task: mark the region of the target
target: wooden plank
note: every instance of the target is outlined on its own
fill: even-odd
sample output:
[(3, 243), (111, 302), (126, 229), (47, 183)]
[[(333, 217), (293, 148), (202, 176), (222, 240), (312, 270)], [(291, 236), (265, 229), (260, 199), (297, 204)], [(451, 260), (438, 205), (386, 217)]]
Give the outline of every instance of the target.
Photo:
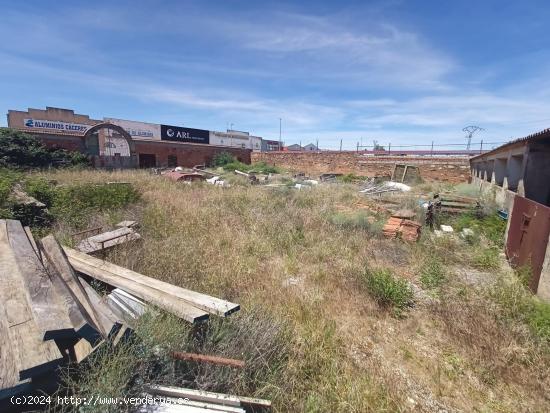
[(142, 237), (132, 229), (127, 227), (123, 227), (115, 230), (106, 232), (84, 239), (77, 245), (76, 249), (83, 252), (90, 253), (103, 250), (123, 243), (139, 239)]
[(125, 227), (132, 228), (137, 226), (137, 221), (129, 220), (125, 220), (116, 224), (115, 226), (120, 228)]
[[(71, 297), (76, 305), (76, 309), (72, 308), (70, 314), (76, 325), (80, 325), (79, 332), (86, 333), (82, 336), (88, 339), (93, 339), (93, 330), (97, 331), (103, 338), (107, 338), (107, 333), (102, 327), (98, 319), (97, 311), (92, 304), (82, 285), (70, 264), (66, 255), (62, 248), (53, 236), (51, 235), (40, 239), (40, 246), (45, 258), (55, 270), (55, 275), (61, 278), (64, 284), (70, 292)], [(78, 312), (86, 323), (86, 326), (80, 322)], [(85, 327), (84, 331), (81, 327)]]
[(73, 257), (75, 250), (66, 249), (71, 264), (75, 270), (90, 276), (111, 285), (125, 290), (141, 299), (178, 316), (190, 322), (195, 323), (204, 321), (208, 319), (208, 313), (190, 305), (186, 302), (171, 295), (137, 283), (132, 280), (121, 277), (99, 268), (92, 266)]
[(39, 329), (43, 332), (42, 340), (75, 338), (76, 333), (69, 317), (63, 298), (54, 287), (51, 279), (35, 252), (20, 222), (15, 220), (7, 220), (6, 224), (9, 243), (16, 258), (20, 273), (22, 277), (35, 321)]
[(15, 255), (12, 250), (9, 241), (6, 220), (0, 220), (0, 300), (2, 312), (0, 315), (7, 323), (9, 331), (9, 345), (14, 349), (18, 350), (13, 352), (19, 375), (19, 379), (23, 380), (46, 371), (56, 368), (64, 359), (53, 341), (42, 342), (42, 334), (36, 325), (26, 292), (23, 280), (20, 274)]
[(195, 401), (200, 401), (230, 406), (238, 406), (262, 408), (271, 408), (271, 401), (262, 399), (238, 396), (231, 395), (184, 388), (154, 385), (146, 386), (146, 391), (152, 394), (157, 395), (179, 398), (186, 398)]
[(18, 348), (13, 346), (10, 336), (8, 321), (6, 312), (1, 299), (0, 302), (0, 399), (3, 392), (7, 398), (11, 390), (17, 387), (20, 382), (19, 378), (18, 353)]
[(26, 226), (24, 228), (25, 234), (26, 232), (27, 237), (33, 248), (40, 261), (42, 261), (42, 258), (41, 253), (32, 234), (30, 227)]
[[(166, 293), (185, 301), (189, 304), (208, 312), (222, 316), (226, 316), (234, 312), (239, 310), (240, 306), (234, 303), (204, 294), (182, 288), (138, 273), (120, 266), (99, 259), (74, 250), (69, 248), (65, 247), (65, 251), (72, 265), (77, 262), (86, 264), (110, 273), (118, 277), (133, 281), (134, 283), (142, 285), (161, 292)], [(121, 286), (121, 288), (135, 295), (133, 292)]]
[(112, 337), (121, 328), (123, 321), (118, 319), (118, 318), (111, 310), (107, 304), (105, 299), (100, 296), (92, 286), (87, 283), (83, 278), (78, 278), (84, 288), (89, 299), (96, 310), (98, 315), (98, 320), (108, 337)]

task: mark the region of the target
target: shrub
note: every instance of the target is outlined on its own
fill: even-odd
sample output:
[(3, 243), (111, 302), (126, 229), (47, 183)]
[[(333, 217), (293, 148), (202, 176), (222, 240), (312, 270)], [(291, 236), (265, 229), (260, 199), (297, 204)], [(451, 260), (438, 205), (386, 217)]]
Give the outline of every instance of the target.
[(430, 289), (439, 287), (446, 279), (443, 265), (440, 259), (436, 256), (429, 256), (424, 261), (421, 267), (420, 272), (420, 281), (423, 287)]
[(222, 153), (217, 153), (214, 157), (212, 161), (212, 166), (215, 167), (225, 166), (226, 165), (237, 161), (235, 157), (229, 153), (227, 152), (220, 152)]
[(494, 289), (490, 290), (489, 294), (492, 298), (499, 306), (505, 319), (517, 320), (526, 324), (529, 328), (533, 336), (550, 345), (550, 304), (542, 301), (523, 286), (519, 280), (501, 280)]
[(413, 292), (409, 284), (406, 280), (395, 277), (393, 273), (388, 269), (381, 269), (371, 270), (367, 269), (364, 274), (363, 278), (366, 288), (373, 297), (381, 306), (388, 307), (392, 307), (396, 315), (400, 315), (405, 308), (412, 306), (413, 302)]
[(473, 213), (462, 214), (453, 222), (453, 226), (456, 231), (462, 231), (463, 228), (470, 228), (477, 232), (482, 234), (495, 245), (499, 247), (503, 247), (504, 241), (504, 235), (506, 227), (506, 221), (502, 219), (496, 214), (492, 213), (490, 216), (478, 216), (472, 212)]
[(82, 184), (71, 186), (57, 188), (51, 212), (59, 220), (64, 221), (73, 226), (79, 227), (85, 224), (94, 211), (105, 211), (119, 208), (131, 203), (136, 202), (139, 198), (139, 194), (130, 184), (114, 184)]
[(483, 270), (491, 270), (500, 268), (499, 251), (495, 248), (480, 248), (482, 249), (477, 249), (473, 256), (473, 260), (472, 265), (476, 268)]
[(47, 148), (39, 139), (35, 137), (22, 132), (7, 128), (0, 128), (0, 167), (6, 167), (22, 169), (35, 168), (41, 168), (53, 166), (84, 164), (88, 162), (87, 158), (83, 155), (79, 153), (72, 153), (64, 150)]

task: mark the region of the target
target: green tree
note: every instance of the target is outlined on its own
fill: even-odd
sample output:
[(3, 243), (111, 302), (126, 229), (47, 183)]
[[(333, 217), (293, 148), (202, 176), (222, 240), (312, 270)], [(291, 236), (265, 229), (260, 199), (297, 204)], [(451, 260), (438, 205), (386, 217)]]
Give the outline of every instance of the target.
[(88, 162), (87, 158), (84, 155), (77, 152), (70, 152), (60, 149), (51, 149), (46, 147), (38, 138), (20, 131), (8, 128), (0, 128), (0, 167), (5, 167), (21, 169), (35, 168), (39, 168), (57, 165), (71, 165), (84, 164)]

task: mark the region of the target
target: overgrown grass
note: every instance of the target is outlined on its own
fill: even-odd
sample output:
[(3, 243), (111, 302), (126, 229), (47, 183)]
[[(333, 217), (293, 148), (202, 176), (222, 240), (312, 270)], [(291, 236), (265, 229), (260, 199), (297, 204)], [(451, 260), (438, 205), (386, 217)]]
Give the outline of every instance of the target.
[[(126, 360), (135, 367), (131, 376), (107, 379), (116, 369), (105, 369), (105, 392), (126, 382), (123, 392), (134, 394), (145, 381), (223, 391), (272, 399), (275, 412), (338, 412), (451, 411), (493, 411), (496, 399), (502, 411), (547, 411), (550, 403), (545, 397), (548, 386), (547, 371), (550, 364), (544, 357), (543, 339), (536, 348), (531, 331), (545, 331), (545, 311), (525, 310), (532, 316), (513, 318), (507, 316), (495, 297), (486, 295), (482, 285), (472, 285), (478, 276), (491, 287), (495, 270), (474, 271), (467, 284), (459, 284), (457, 267), (467, 273), (472, 267), (471, 252), (476, 250), (458, 237), (431, 238), (425, 233), (417, 246), (376, 237), (364, 228), (364, 217), (354, 211), (365, 202), (350, 185), (320, 185), (309, 191), (261, 188), (248, 185), (223, 188), (204, 185), (182, 185), (138, 171), (113, 173), (85, 171), (77, 173), (61, 171), (44, 177), (57, 180), (62, 187), (122, 180), (132, 183), (141, 195), (139, 205), (117, 209), (140, 222), (142, 242), (108, 252), (106, 259), (152, 277), (240, 303), (242, 311), (223, 320), (213, 317), (205, 332), (191, 336), (183, 323), (162, 318), (143, 327), (136, 340), (140, 365), (134, 365), (130, 354)], [(169, 348), (242, 358), (251, 364), (252, 372), (172, 361), (166, 354)], [(420, 278), (423, 269), (426, 285), (437, 285), (437, 300), (420, 301), (413, 308), (410, 279)], [(101, 380), (102, 375), (83, 369), (81, 394), (94, 391), (94, 380)], [(443, 365), (442, 383), (438, 384), (432, 372)], [(399, 316), (407, 309), (407, 317), (388, 317), (382, 307)], [(409, 348), (411, 358), (394, 357)], [(104, 214), (95, 209), (89, 213), (99, 220)], [(343, 217), (331, 218), (336, 210), (345, 212)], [(479, 248), (486, 248), (487, 240), (483, 237)], [(432, 254), (434, 262), (423, 263)], [(442, 265), (445, 282), (440, 278)]]
[(495, 288), (490, 291), (490, 295), (500, 307), (505, 318), (522, 322), (528, 326), (532, 334), (538, 339), (550, 345), (550, 304), (542, 301), (523, 286), (520, 280), (514, 279), (500, 281)]
[(396, 315), (401, 315), (405, 309), (413, 304), (413, 293), (411, 288), (407, 281), (395, 276), (389, 269), (367, 269), (363, 276), (363, 282), (368, 291), (378, 303), (382, 306), (391, 308)]
[(480, 216), (473, 213), (462, 214), (451, 220), (451, 224), (455, 230), (459, 232), (466, 228), (470, 228), (479, 234), (483, 234), (486, 238), (496, 246), (503, 247), (505, 228), (506, 230), (506, 221), (502, 219), (495, 213), (493, 213), (488, 216)]
[(477, 247), (472, 253), (472, 265), (476, 268), (483, 270), (497, 270), (500, 266), (499, 250), (494, 247)]
[(362, 230), (373, 236), (381, 234), (383, 223), (382, 221), (378, 220), (373, 216), (363, 211), (359, 211), (354, 213), (345, 213), (339, 212), (329, 215), (329, 221), (335, 226), (344, 230)]
[(420, 269), (420, 280), (423, 287), (429, 289), (437, 288), (445, 281), (446, 277), (443, 263), (437, 255), (431, 255), (423, 259)]

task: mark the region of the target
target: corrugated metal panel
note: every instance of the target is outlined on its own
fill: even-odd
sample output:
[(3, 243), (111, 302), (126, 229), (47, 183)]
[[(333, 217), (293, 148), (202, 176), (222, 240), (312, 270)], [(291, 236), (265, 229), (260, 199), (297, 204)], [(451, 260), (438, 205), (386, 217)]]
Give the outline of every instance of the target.
[(536, 202), (520, 196), (516, 196), (514, 200), (514, 204), (511, 216), (506, 248), (506, 254), (511, 264), (515, 267), (526, 265), (530, 265), (532, 270), (532, 278), (529, 285), (531, 290), (535, 293), (537, 292), (539, 280), (544, 260), (550, 233), (550, 208)]

